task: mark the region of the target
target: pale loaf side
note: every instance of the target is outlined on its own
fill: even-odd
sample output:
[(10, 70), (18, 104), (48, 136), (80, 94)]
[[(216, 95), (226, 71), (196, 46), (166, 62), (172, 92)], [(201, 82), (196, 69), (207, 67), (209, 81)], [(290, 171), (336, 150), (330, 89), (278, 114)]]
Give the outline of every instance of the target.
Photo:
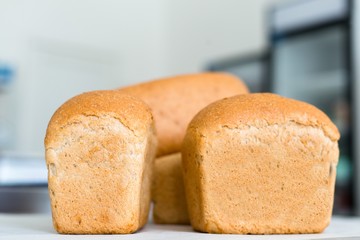
[(151, 112), (145, 103), (133, 97), (122, 94), (117, 91), (95, 91), (79, 95), (69, 100), (56, 111), (49, 123), (45, 140), (46, 161), (48, 169), (48, 182), (54, 228), (60, 233), (85, 234), (131, 233), (142, 227), (147, 221), (150, 201), (153, 161), (156, 149), (156, 138), (154, 124)]
[(154, 169), (154, 180), (152, 188), (152, 199), (154, 204), (153, 215), (154, 222), (160, 224), (190, 224), (189, 220), (184, 188), (181, 160), (181, 153), (174, 153), (176, 154), (167, 155), (156, 159)]
[(191, 225), (198, 231), (218, 233), (265, 234), (296, 233), (313, 233), (322, 232), (330, 222), (333, 203), (336, 170), (339, 154), (338, 144), (339, 134), (338, 130), (325, 114), (311, 105), (272, 94), (249, 94), (221, 100), (210, 105), (201, 111), (190, 124), (185, 138), (182, 152), (185, 187)]

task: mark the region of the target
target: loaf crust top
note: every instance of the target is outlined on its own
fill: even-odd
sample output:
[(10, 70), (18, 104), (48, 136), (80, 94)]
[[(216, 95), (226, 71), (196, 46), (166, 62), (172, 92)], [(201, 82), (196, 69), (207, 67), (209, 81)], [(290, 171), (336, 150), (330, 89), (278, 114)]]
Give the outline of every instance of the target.
[(145, 134), (149, 125), (152, 124), (153, 120), (152, 114), (150, 108), (141, 100), (114, 90), (103, 90), (99, 91), (94, 91), (83, 93), (72, 98), (67, 101), (61, 106), (57, 110), (52, 117), (48, 125), (47, 132), (46, 130), (45, 145), (47, 146), (53, 142), (58, 140), (57, 135), (64, 127), (80, 121), (79, 117), (89, 116), (98, 117), (106, 115), (115, 118), (137, 135)]
[(148, 104), (153, 112), (156, 126), (159, 145), (158, 146), (157, 156), (162, 156), (181, 151), (181, 146), (187, 127), (191, 120), (202, 108), (215, 101), (225, 97), (248, 93), (248, 88), (238, 77), (225, 73), (196, 73), (164, 78), (134, 85), (118, 89), (120, 91), (133, 96), (138, 97)]
[[(185, 83), (185, 85), (189, 84), (187, 89), (192, 89), (190, 88), (199, 89), (204, 88), (204, 84), (224, 85), (235, 86), (239, 88), (243, 88), (244, 93), (247, 93), (249, 91), (246, 85), (238, 78), (231, 74), (226, 73), (222, 72), (208, 72), (202, 73), (187, 74), (164, 78), (147, 82), (137, 84), (119, 89), (119, 90), (133, 94), (138, 94), (141, 96), (152, 96), (156, 93), (163, 94), (164, 89), (168, 90), (172, 88), (175, 92), (178, 91), (186, 93), (190, 91), (183, 88)], [(205, 93), (197, 92), (197, 94), (203, 94)]]
[(279, 96), (279, 95), (268, 93), (257, 93), (253, 94), (238, 95), (220, 100), (209, 105), (199, 112), (193, 119), (188, 128), (190, 130), (211, 131), (218, 128), (242, 129), (246, 129), (250, 127), (262, 127), (270, 125), (278, 124), (295, 123), (300, 125), (316, 127), (322, 129), (325, 135), (333, 141), (339, 140), (340, 134), (337, 128), (332, 122), (327, 115), (313, 105), (300, 101)]

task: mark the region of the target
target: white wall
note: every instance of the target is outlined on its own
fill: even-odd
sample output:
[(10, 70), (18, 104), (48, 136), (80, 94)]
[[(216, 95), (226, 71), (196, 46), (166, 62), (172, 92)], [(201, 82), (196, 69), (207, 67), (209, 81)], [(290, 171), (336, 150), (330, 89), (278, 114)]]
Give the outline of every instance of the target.
[(192, 71), (198, 71), (204, 67), (211, 60), (232, 56), (241, 53), (247, 53), (253, 51), (258, 51), (266, 46), (266, 11), (273, 1), (265, 0), (246, 1), (232, 0), (220, 1), (222, 0), (184, 0), (182, 1), (168, 1), (167, 11), (165, 12), (167, 21), (166, 29), (168, 46), (167, 52), (168, 56), (168, 64), (167, 68), (173, 73), (180, 73)]
[(201, 71), (208, 61), (236, 54), (262, 49), (266, 42), (266, 33), (264, 25), (266, 7), (273, 1), (265, 0), (248, 1), (228, 0), (110, 0), (102, 1), (88, 0), (77, 1), (65, 0), (61, 1), (31, 0), (0, 0), (0, 59), (14, 64), (17, 71), (15, 80), (6, 92), (0, 94), (0, 118), (6, 120), (0, 123), (12, 136), (5, 149), (21, 152), (43, 152), (43, 140), (47, 123), (56, 108), (68, 98), (84, 91), (117, 87), (164, 76), (176, 74)]

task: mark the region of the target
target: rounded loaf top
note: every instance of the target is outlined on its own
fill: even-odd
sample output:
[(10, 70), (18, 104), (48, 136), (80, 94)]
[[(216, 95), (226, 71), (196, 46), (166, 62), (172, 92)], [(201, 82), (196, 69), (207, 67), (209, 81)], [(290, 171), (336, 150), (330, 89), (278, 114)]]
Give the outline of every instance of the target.
[(248, 93), (248, 89), (242, 80), (233, 75), (225, 73), (213, 73), (200, 73), (180, 75), (154, 80), (118, 89), (119, 91), (139, 98), (149, 105), (152, 110), (156, 125), (158, 142), (157, 156), (162, 156), (181, 151), (181, 145), (185, 135), (187, 127), (191, 120), (200, 110), (216, 100), (235, 95)]
[(339, 131), (326, 114), (314, 106), (310, 104), (292, 99), (269, 93), (256, 93), (254, 94), (247, 94), (239, 95), (217, 101), (207, 106), (196, 115), (191, 122), (188, 129), (196, 129), (205, 130), (221, 128), (230, 128), (245, 129), (252, 126), (261, 128), (268, 125), (294, 123), (296, 124), (321, 128), (326, 136), (335, 141), (339, 140), (340, 136)]
[[(207, 72), (203, 73), (186, 74), (174, 76), (137, 84), (119, 89), (120, 90), (130, 94), (134, 94), (145, 97), (149, 95), (153, 96), (155, 93), (164, 94), (164, 89), (168, 90), (173, 89), (178, 92), (186, 94), (190, 92), (189, 88), (190, 89), (205, 89), (209, 86), (211, 86), (219, 84), (217, 90), (220, 91), (222, 86), (223, 88), (228, 89), (227, 85), (233, 87), (232, 91), (236, 93), (242, 92), (247, 93), (249, 92), (248, 87), (237, 77), (231, 74), (222, 72)], [(206, 92), (198, 92), (195, 94), (206, 94)]]
[(101, 117), (105, 115), (110, 116), (116, 119), (137, 135), (146, 131), (149, 125), (153, 124), (153, 117), (150, 108), (140, 99), (127, 95), (115, 90), (103, 90), (97, 91), (85, 92), (70, 99), (58, 108), (50, 120), (46, 133), (45, 142), (46, 145), (56, 139), (56, 134), (60, 132), (64, 127), (81, 121), (79, 117)]

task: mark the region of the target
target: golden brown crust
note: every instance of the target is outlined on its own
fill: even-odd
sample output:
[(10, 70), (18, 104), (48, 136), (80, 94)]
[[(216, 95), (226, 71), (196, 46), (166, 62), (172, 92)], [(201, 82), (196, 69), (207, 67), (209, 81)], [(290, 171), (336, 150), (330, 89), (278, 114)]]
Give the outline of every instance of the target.
[(151, 111), (149, 107), (143, 103), (140, 99), (120, 93), (114, 90), (105, 90), (101, 91), (95, 91), (83, 93), (72, 98), (66, 102), (55, 112), (50, 121), (47, 130), (45, 141), (45, 145), (49, 145), (56, 137), (57, 132), (62, 128), (77, 121), (77, 117), (82, 116), (94, 116), (99, 117), (103, 115), (103, 114), (110, 115), (120, 121), (131, 130), (137, 132), (146, 132), (146, 125), (152, 121), (153, 121)]
[(48, 182), (54, 228), (60, 233), (89, 234), (124, 233), (131, 233), (142, 227), (147, 222), (150, 203), (150, 192), (153, 164), (156, 148), (156, 142), (155, 127), (149, 107), (142, 101), (115, 91), (96, 91), (82, 94), (71, 99), (61, 106), (51, 119), (48, 127), (45, 143), (45, 154), (48, 171)]
[(339, 138), (338, 131), (321, 111), (297, 101), (282, 98), (269, 94), (251, 94), (246, 96), (238, 96), (213, 103), (200, 112), (190, 124), (185, 137), (182, 152), (185, 187), (190, 219), (194, 229), (199, 231), (217, 233), (267, 234), (286, 233), (315, 233), (323, 231), (330, 222), (333, 201), (336, 171), (339, 154), (337, 139)]
[(232, 75), (224, 73), (203, 73), (195, 74), (183, 75), (157, 80), (123, 88), (120, 91), (140, 98), (149, 105), (153, 112), (156, 125), (159, 145), (158, 148), (157, 156), (162, 156), (180, 151), (182, 142), (188, 124), (196, 113), (211, 102), (234, 95), (248, 93), (248, 89), (244, 83), (239, 79)]
[(174, 153), (176, 154), (167, 155), (156, 159), (154, 169), (154, 182), (152, 186), (152, 199), (154, 203), (153, 214), (154, 222), (160, 224), (190, 224), (187, 211), (187, 207), (184, 189), (183, 176), (181, 162), (181, 153)]
[(216, 127), (223, 122), (227, 123), (222, 127), (247, 129), (250, 126), (255, 126), (259, 127), (276, 124), (283, 124), (293, 122), (300, 125), (318, 127), (324, 131), (325, 135), (334, 141), (339, 140), (340, 136), (338, 129), (326, 115), (322, 111), (307, 103), (279, 96), (279, 95), (268, 93), (257, 93), (238, 96), (234, 96), (211, 104), (198, 113), (192, 121), (190, 127), (194, 125), (198, 127), (202, 127), (207, 128)]

